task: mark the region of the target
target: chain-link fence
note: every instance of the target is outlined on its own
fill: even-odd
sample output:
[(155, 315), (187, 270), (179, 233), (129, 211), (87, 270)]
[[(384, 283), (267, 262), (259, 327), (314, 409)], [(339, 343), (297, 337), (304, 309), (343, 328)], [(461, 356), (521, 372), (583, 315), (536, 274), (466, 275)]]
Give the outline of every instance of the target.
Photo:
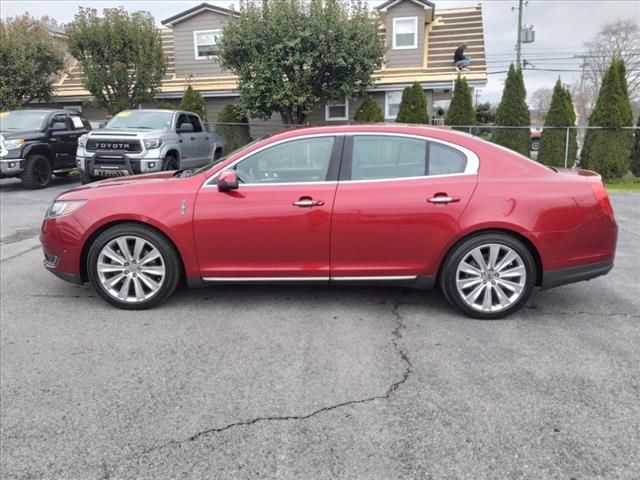
[[(565, 127), (517, 126), (473, 125), (451, 127), (443, 125), (432, 125), (433, 127), (458, 130), (486, 140), (504, 145), (518, 145), (519, 152), (547, 164), (568, 168), (578, 165), (586, 135), (589, 130), (599, 132), (599, 142), (615, 145), (631, 135), (637, 127), (626, 127), (616, 128), (577, 126)], [(227, 151), (235, 149), (255, 139), (261, 138), (289, 128), (306, 128), (314, 126), (336, 126), (336, 123), (322, 123), (299, 125), (284, 125), (280, 122), (266, 121), (252, 121), (248, 123), (216, 123), (212, 122), (205, 124), (208, 131), (218, 133), (224, 137)]]

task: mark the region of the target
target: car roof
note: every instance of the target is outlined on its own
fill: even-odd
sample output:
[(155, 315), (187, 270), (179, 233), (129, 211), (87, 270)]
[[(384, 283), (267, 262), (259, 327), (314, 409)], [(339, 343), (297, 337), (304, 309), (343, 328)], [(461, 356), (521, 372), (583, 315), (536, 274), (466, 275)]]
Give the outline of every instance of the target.
[(413, 124), (388, 123), (386, 124), (365, 124), (306, 127), (295, 127), (280, 131), (274, 134), (270, 137), (273, 141), (277, 140), (317, 134), (346, 133), (356, 133), (360, 132), (375, 133), (391, 133), (413, 135), (430, 137), (456, 143), (461, 142), (465, 142), (476, 138), (470, 134), (451, 129), (451, 127), (441, 127)]

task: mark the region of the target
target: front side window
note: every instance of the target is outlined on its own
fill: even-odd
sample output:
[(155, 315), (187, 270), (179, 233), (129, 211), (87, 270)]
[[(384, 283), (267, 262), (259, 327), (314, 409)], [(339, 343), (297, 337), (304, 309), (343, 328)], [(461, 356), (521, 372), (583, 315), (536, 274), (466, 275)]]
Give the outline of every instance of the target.
[(413, 49), (417, 48), (417, 32), (418, 18), (416, 17), (393, 18), (393, 49)]
[(203, 130), (202, 125), (198, 117), (194, 115), (189, 115), (188, 118), (189, 122), (193, 125), (194, 128), (194, 132), (202, 132)]
[(344, 101), (332, 102), (328, 102), (325, 107), (325, 120), (330, 121), (344, 121), (348, 120), (348, 99), (345, 98)]
[(430, 142), (429, 161), (428, 175), (436, 175), (459, 174), (465, 171), (467, 163), (467, 157), (461, 152), (451, 147), (435, 142)]
[[(66, 115), (59, 114), (52, 117), (49, 124), (49, 127), (52, 128), (56, 125), (55, 129), (61, 130), (65, 130), (69, 128), (69, 126)], [(64, 128), (62, 128), (62, 125), (64, 125)]]
[(423, 140), (410, 138), (390, 136), (367, 136), (353, 136), (353, 147), (351, 173), (351, 180), (371, 180), (400, 178), (424, 176), (426, 172), (426, 156), (427, 142)]
[(388, 91), (385, 95), (385, 119), (394, 119), (397, 117), (402, 97), (402, 91)]
[(217, 44), (222, 33), (222, 30), (209, 30), (205, 31), (194, 31), (194, 41), (195, 59), (208, 59), (217, 55)]
[(316, 137), (289, 141), (279, 144), (256, 153), (241, 161), (234, 167), (241, 183), (250, 184), (321, 182), (326, 180), (335, 138), (331, 137)]

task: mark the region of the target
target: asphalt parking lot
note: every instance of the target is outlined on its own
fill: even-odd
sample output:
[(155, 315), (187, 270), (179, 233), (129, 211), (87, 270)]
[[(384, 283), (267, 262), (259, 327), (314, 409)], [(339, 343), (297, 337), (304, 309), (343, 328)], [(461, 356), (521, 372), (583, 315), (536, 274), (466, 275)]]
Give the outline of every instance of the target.
[(220, 479), (259, 478), (298, 479), (638, 479), (640, 465), (640, 194), (611, 195), (620, 229), (616, 266), (609, 276), (536, 294), (524, 310), (506, 320), (487, 322), (467, 319), (452, 311), (438, 291), (428, 293), (398, 289), (258, 287), (242, 286), (180, 291), (167, 304), (153, 311), (123, 312), (107, 305), (87, 286), (76, 286), (60, 281), (42, 268), (37, 236), (44, 211), (56, 194), (75, 185), (74, 179), (58, 180), (48, 190), (26, 191), (15, 180), (0, 180), (1, 223), (0, 308), (0, 476), (4, 479)]

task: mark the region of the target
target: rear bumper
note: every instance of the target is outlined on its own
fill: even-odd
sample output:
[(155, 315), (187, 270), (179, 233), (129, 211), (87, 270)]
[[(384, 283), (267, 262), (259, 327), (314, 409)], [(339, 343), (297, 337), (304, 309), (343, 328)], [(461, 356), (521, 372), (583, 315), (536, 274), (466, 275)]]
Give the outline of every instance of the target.
[(572, 283), (589, 280), (607, 274), (613, 267), (613, 260), (610, 260), (581, 266), (551, 271), (547, 271), (543, 273), (543, 278), (541, 290), (544, 290)]

